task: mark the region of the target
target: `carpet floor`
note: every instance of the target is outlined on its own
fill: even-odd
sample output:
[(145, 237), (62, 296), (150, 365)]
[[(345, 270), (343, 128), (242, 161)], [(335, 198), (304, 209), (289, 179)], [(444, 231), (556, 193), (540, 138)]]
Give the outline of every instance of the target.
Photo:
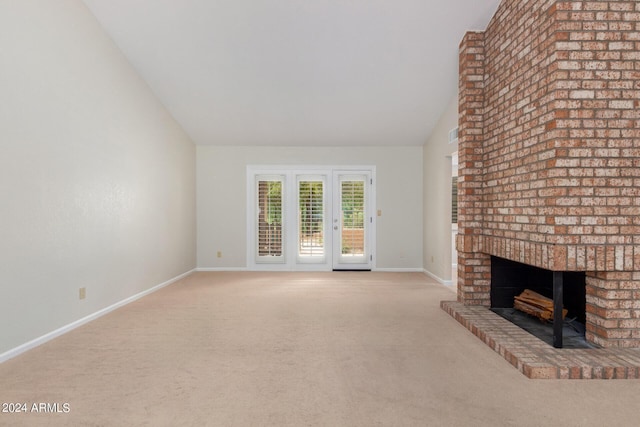
[[(638, 406), (640, 381), (583, 380), (579, 381), (529, 380), (439, 308), (439, 301), (456, 299), (452, 291), (419, 273), (338, 272), (330, 273), (299, 273), (198, 272), (0, 365), (0, 411), (24, 402), (27, 413), (0, 412), (0, 426), (461, 426), (636, 426), (640, 421)], [(45, 403), (43, 412), (32, 411), (34, 404)]]

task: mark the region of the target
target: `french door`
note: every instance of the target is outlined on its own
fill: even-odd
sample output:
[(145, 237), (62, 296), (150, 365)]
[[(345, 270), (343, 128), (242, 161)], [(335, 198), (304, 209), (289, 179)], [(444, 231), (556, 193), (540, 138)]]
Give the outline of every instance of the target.
[(371, 268), (372, 255), (370, 249), (370, 230), (373, 220), (368, 204), (369, 190), (372, 183), (371, 174), (365, 171), (334, 171), (333, 176), (333, 188), (334, 192), (333, 211), (333, 270), (348, 270), (353, 269), (366, 270)]
[(372, 210), (373, 196), (373, 168), (358, 170), (350, 169), (275, 169), (248, 168), (248, 268), (259, 270), (370, 270), (373, 263), (373, 238), (374, 234)]

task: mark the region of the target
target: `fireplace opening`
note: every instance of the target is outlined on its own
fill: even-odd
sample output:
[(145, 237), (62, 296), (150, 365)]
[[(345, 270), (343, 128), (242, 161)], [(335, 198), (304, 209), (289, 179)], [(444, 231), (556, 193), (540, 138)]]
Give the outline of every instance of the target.
[[(545, 321), (514, 308), (514, 298), (527, 289), (553, 300), (554, 272), (529, 265), (497, 257), (491, 256), (491, 287), (490, 294), (492, 311), (496, 313), (549, 344), (555, 346), (553, 320)], [(594, 347), (585, 339), (586, 303), (585, 272), (562, 272), (562, 304), (567, 313), (563, 322), (561, 335), (561, 348), (589, 348)]]

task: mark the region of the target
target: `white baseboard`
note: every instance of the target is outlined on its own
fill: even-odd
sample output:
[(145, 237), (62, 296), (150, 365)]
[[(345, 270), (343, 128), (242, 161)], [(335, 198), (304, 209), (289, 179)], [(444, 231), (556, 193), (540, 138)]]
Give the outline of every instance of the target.
[(0, 354), (0, 364), (27, 351), (45, 343), (70, 331), (76, 328), (92, 321), (106, 314), (143, 297), (175, 282), (187, 276), (196, 270), (195, 269), (184, 273), (160, 284), (134, 295), (96, 312), (30, 341), (26, 343)]
[(420, 270), (425, 274), (430, 277), (437, 281), (439, 283), (447, 286), (451, 286), (453, 284), (452, 280), (445, 280), (425, 269), (424, 270)]
[[(270, 272), (274, 271), (279, 272), (286, 272), (295, 271), (290, 269), (274, 270), (272, 269), (256, 270), (243, 267), (219, 267), (217, 268), (197, 268), (193, 271), (200, 272), (244, 272), (248, 271), (257, 272)], [(423, 268), (372, 268), (371, 271), (376, 272), (424, 272)], [(333, 271), (330, 269), (323, 269), (321, 270), (307, 270), (310, 271)], [(308, 271), (306, 270), (294, 270), (297, 271)]]

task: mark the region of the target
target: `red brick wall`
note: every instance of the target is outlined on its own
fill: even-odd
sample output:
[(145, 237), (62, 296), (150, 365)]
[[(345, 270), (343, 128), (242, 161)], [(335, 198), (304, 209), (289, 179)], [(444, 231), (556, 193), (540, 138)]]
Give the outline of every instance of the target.
[(604, 347), (640, 347), (640, 273), (634, 272), (590, 272), (586, 279), (587, 307), (587, 325), (586, 338), (591, 342)]
[(560, 228), (556, 234), (556, 242), (572, 245), (567, 255), (587, 253), (583, 261), (569, 262), (571, 269), (618, 271), (640, 270), (640, 164), (640, 1), (563, 1), (557, 3), (557, 82), (554, 126), (563, 132), (554, 161), (558, 177), (552, 183), (562, 192), (555, 203), (562, 203), (566, 210), (563, 216), (554, 219)]
[[(468, 33), (460, 47), (460, 156), (459, 229), (458, 248), (462, 253), (460, 261), (459, 299), (466, 303), (488, 300), (485, 265), (474, 267), (482, 256), (476, 255), (471, 266), (463, 261), (474, 254), (470, 249), (555, 271), (587, 271), (592, 292), (587, 297), (592, 310), (587, 315), (593, 339), (603, 345), (640, 346), (640, 336), (615, 332), (635, 323), (619, 321), (614, 327), (610, 316), (622, 315), (620, 311), (601, 310), (598, 304), (609, 307), (622, 302), (629, 306), (627, 320), (640, 318), (637, 292), (621, 292), (603, 302), (595, 288), (619, 286), (611, 272), (623, 272), (631, 274), (624, 282), (628, 288), (639, 279), (633, 272), (640, 271), (640, 1), (504, 0), (484, 33)], [(482, 55), (472, 58), (470, 47), (474, 40), (482, 40)], [(609, 332), (604, 335), (601, 324), (606, 324)]]
[[(552, 199), (558, 192), (547, 180), (555, 176), (549, 173), (549, 160), (556, 156), (554, 142), (560, 132), (550, 126), (554, 118), (555, 24), (554, 2), (547, 0), (530, 1), (504, 1), (486, 32), (485, 127), (485, 136), (483, 152), (485, 193), (484, 203), (485, 209), (484, 235), (495, 239), (484, 239), (483, 244), (489, 253), (498, 252), (516, 260), (531, 258), (532, 252), (545, 253), (544, 257), (536, 257), (528, 263), (548, 269), (548, 262), (554, 258), (553, 247), (554, 225), (548, 223), (546, 215), (550, 209), (556, 209)], [(521, 247), (520, 242), (534, 244), (529, 247)]]
[(483, 231), (483, 184), (482, 180), (483, 168), (482, 149), (484, 141), (484, 125), (483, 121), (484, 101), (484, 33), (467, 33), (460, 46), (459, 113), (459, 145), (458, 206), (458, 234), (457, 238), (458, 262), (458, 300), (468, 305), (490, 305), (490, 257), (480, 251), (481, 236)]

